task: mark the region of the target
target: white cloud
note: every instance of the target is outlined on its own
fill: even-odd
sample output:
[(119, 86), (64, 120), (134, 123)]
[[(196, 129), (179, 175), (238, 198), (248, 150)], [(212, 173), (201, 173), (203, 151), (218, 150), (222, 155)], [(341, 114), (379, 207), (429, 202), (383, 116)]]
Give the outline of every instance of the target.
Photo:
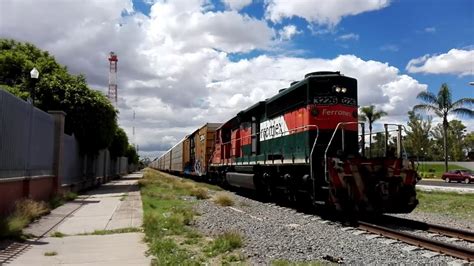
[(333, 26), (337, 25), (344, 16), (356, 15), (365, 12), (381, 9), (389, 5), (389, 0), (360, 0), (354, 1), (334, 0), (328, 1), (324, 0), (306, 1), (271, 0), (267, 0), (266, 15), (267, 18), (274, 22), (280, 22), (285, 18), (290, 18), (295, 16), (303, 18), (309, 22), (324, 25)]
[(254, 49), (261, 49), (268, 48), (273, 37), (273, 30), (269, 28), (266, 22), (259, 20), (240, 14), (235, 11), (215, 12), (204, 12), (198, 4), (192, 5), (188, 5), (188, 1), (184, 1), (178, 5), (174, 2), (158, 3), (152, 6), (150, 15), (151, 19), (150, 23), (151, 25), (149, 34), (157, 41), (183, 51), (191, 51), (203, 48), (212, 48), (228, 52), (247, 52)]
[(474, 75), (473, 68), (474, 70), (474, 50), (468, 50), (452, 49), (447, 53), (436, 55), (425, 55), (421, 57), (413, 59), (409, 61), (406, 67), (407, 71), (411, 73), (418, 73), (441, 74), (453, 74), (462, 76), (469, 75)]
[(278, 35), (280, 36), (280, 40), (291, 40), (295, 35), (303, 33), (300, 31), (298, 31), (297, 27), (294, 25), (286, 25), (288, 26), (284, 26), (281, 30), (278, 31)]
[(386, 44), (388, 45), (384, 45), (380, 47), (381, 52), (382, 51), (397, 52), (399, 51), (399, 47), (397, 45), (391, 44)]
[[(74, 73), (84, 73), (92, 86), (106, 92), (108, 63), (106, 54), (113, 49), (118, 55), (118, 89), (120, 112), (120, 125), (125, 129), (132, 140), (132, 126), (136, 129), (135, 141), (139, 145), (142, 155), (153, 157), (158, 155), (187, 134), (206, 122), (224, 122), (246, 107), (277, 93), (279, 89), (289, 86), (290, 82), (303, 77), (305, 73), (322, 70), (338, 71), (358, 79), (360, 105), (373, 104), (388, 111), (391, 119), (403, 115), (415, 104), (415, 97), (418, 92), (426, 89), (426, 85), (420, 84), (409, 76), (400, 74), (398, 69), (385, 63), (362, 59), (354, 55), (342, 55), (329, 59), (261, 55), (257, 57), (233, 61), (229, 57), (229, 53), (250, 51), (268, 47), (275, 38), (273, 30), (264, 21), (242, 15), (234, 11), (216, 12), (208, 10), (206, 0), (158, 1), (153, 5), (149, 16), (133, 12), (131, 2), (123, 0), (111, 1), (109, 5), (101, 5), (103, 0), (81, 2), (71, 1), (54, 1), (42, 5), (35, 9), (28, 8), (32, 2), (10, 1), (3, 0), (0, 12), (2, 37), (13, 38), (30, 41), (47, 50)], [(298, 31), (289, 27), (287, 37)], [(129, 10), (129, 15), (121, 17), (122, 10)], [(137, 116), (133, 120), (133, 110)]]
[(221, 0), (227, 7), (233, 10), (240, 10), (245, 7), (251, 4), (252, 2), (252, 0)]
[(350, 33), (349, 34), (345, 34), (337, 37), (336, 40), (346, 41), (351, 40), (359, 40), (359, 36), (358, 34)]
[(430, 33), (435, 33), (436, 32), (436, 28), (434, 27), (426, 27), (424, 30), (425, 32)]

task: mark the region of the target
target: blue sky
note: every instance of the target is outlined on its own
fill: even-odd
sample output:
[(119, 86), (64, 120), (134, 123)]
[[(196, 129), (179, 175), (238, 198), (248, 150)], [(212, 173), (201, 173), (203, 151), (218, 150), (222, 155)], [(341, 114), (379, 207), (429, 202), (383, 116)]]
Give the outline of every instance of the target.
[[(224, 122), (256, 102), (272, 96), (295, 80), (299, 80), (308, 72), (332, 70), (357, 78), (359, 86), (359, 105), (372, 104), (388, 113), (380, 123), (406, 123), (407, 113), (418, 101), (415, 96), (426, 89), (436, 93), (443, 82), (447, 82), (453, 93), (453, 98), (474, 97), (474, 87), (467, 84), (474, 79), (474, 0), (199, 0), (95, 0), (81, 1), (41, 0), (43, 4), (30, 8), (38, 0), (1, 0), (0, 17), (0, 37), (30, 42), (49, 52), (73, 73), (86, 75), (89, 86), (106, 93), (108, 80), (108, 53), (113, 50), (118, 56), (118, 105), (120, 113), (120, 123), (135, 144), (140, 145), (140, 155), (154, 157), (163, 153), (187, 134), (207, 122)], [(469, 131), (474, 130), (474, 119), (462, 118)]]
[[(388, 7), (377, 10), (343, 18), (337, 26), (331, 27), (312, 25), (316, 29), (329, 31), (328, 33), (316, 34), (311, 31), (311, 23), (300, 17), (286, 18), (279, 23), (268, 22), (272, 27), (278, 30), (289, 24), (295, 25), (302, 33), (295, 36), (287, 45), (286, 54), (295, 51), (298, 56), (306, 58), (314, 57), (323, 58), (333, 58), (341, 54), (354, 54), (363, 59), (385, 62), (396, 67), (403, 73), (409, 74), (421, 82), (427, 84), (430, 91), (437, 92), (442, 82), (447, 82), (456, 98), (465, 97), (474, 97), (474, 87), (470, 87), (468, 83), (474, 80), (472, 73), (474, 69), (474, 58), (471, 58), (472, 66), (471, 75), (460, 76), (455, 74), (438, 74), (408, 73), (405, 68), (411, 59), (420, 57), (426, 54), (443, 54), (453, 48), (464, 49), (472, 49), (474, 44), (474, 0), (455, 0), (451, 1), (435, 0), (392, 0)], [(264, 19), (265, 11), (265, 4), (263, 0), (258, 0), (243, 8), (240, 12), (254, 18)], [(260, 54), (267, 54), (269, 51), (252, 51), (254, 52), (233, 54), (232, 59), (250, 58)], [(137, 10), (145, 14), (149, 13), (151, 5), (139, 0), (134, 0), (134, 5)], [(226, 7), (221, 1), (212, 1), (213, 11), (225, 11)], [(357, 37), (342, 40), (337, 38), (344, 35)]]

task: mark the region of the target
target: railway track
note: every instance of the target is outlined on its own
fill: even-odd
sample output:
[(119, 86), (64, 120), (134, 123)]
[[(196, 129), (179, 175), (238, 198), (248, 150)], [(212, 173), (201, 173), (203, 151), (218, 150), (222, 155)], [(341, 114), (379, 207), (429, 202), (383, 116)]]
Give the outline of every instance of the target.
[(385, 215), (381, 217), (382, 221), (396, 224), (401, 226), (408, 227), (412, 229), (421, 230), (449, 237), (455, 238), (466, 241), (470, 242), (474, 242), (474, 231), (453, 228), (441, 225), (434, 224), (403, 218), (396, 217), (392, 216)]
[[(358, 221), (358, 228), (369, 232), (410, 244), (416, 246), (447, 255), (469, 261), (470, 262), (474, 261), (474, 249), (472, 249), (433, 239), (405, 232), (378, 224), (364, 221)], [(422, 230), (439, 233), (448, 236), (454, 237), (472, 242), (473, 233), (468, 231), (453, 229), (447, 227), (436, 225), (400, 218), (401, 219), (418, 226)], [(407, 227), (407, 224), (403, 225)]]

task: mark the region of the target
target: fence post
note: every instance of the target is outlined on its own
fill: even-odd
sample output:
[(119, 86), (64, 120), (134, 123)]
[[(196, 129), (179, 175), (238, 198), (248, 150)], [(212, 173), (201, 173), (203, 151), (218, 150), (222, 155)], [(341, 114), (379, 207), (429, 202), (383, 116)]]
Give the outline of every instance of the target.
[(66, 113), (62, 111), (47, 111), (54, 119), (54, 150), (53, 173), (54, 177), (53, 182), (53, 192), (54, 194), (58, 193), (61, 186), (62, 177), (59, 175), (62, 175), (63, 160), (64, 154), (63, 155), (64, 147), (64, 129)]

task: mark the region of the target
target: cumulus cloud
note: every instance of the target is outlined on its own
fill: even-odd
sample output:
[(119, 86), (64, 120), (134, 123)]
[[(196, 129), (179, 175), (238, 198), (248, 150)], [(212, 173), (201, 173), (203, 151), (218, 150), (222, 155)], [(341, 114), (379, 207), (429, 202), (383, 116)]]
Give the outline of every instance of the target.
[(281, 30), (278, 31), (278, 35), (280, 36), (280, 40), (291, 40), (295, 35), (303, 33), (300, 31), (298, 31), (297, 27), (294, 25), (286, 25), (288, 26), (284, 26)]
[(472, 50), (451, 49), (448, 53), (441, 54), (437, 55), (425, 55), (421, 57), (410, 60), (406, 66), (406, 70), (411, 73), (418, 73), (441, 74), (453, 74), (461, 76), (474, 75), (473, 69), (474, 67), (474, 49)]
[(240, 10), (245, 7), (251, 4), (252, 2), (252, 0), (221, 0), (227, 7), (233, 10)]
[(321, 25), (336, 26), (344, 16), (356, 15), (365, 12), (372, 11), (384, 8), (390, 4), (390, 0), (361, 0), (353, 1), (335, 0), (327, 1), (323, 0), (309, 1), (299, 1), (277, 0), (267, 0), (266, 17), (273, 22), (280, 22), (285, 18), (300, 17), (311, 23), (315, 23)]
[[(74, 1), (52, 1), (33, 9), (29, 8), (34, 1), (2, 1), (0, 32), (1, 36), (31, 42), (48, 51), (75, 73), (84, 73), (92, 86), (106, 93), (108, 68), (107, 54), (111, 51), (118, 53), (118, 89), (120, 113), (120, 124), (126, 131), (132, 141), (139, 145), (142, 156), (156, 157), (192, 131), (207, 122), (224, 122), (246, 107), (272, 96), (295, 80), (303, 78), (305, 73), (322, 70), (340, 71), (344, 74), (359, 79), (359, 105), (373, 104), (389, 112), (389, 119), (404, 115), (415, 102), (415, 97), (418, 92), (426, 89), (426, 85), (419, 83), (409, 76), (400, 74), (398, 69), (385, 63), (362, 59), (354, 55), (342, 55), (327, 59), (261, 55), (239, 60), (231, 60), (230, 54), (266, 49), (276, 38), (293, 37), (299, 30), (290, 26), (277, 35), (264, 21), (231, 11), (216, 12), (209, 9), (207, 1), (193, 0), (165, 1), (155, 1), (148, 16), (135, 11), (130, 1), (122, 0), (109, 1), (109, 5), (105, 5), (103, 0), (92, 0), (81, 3)], [(131, 137), (134, 126), (136, 135)]]

